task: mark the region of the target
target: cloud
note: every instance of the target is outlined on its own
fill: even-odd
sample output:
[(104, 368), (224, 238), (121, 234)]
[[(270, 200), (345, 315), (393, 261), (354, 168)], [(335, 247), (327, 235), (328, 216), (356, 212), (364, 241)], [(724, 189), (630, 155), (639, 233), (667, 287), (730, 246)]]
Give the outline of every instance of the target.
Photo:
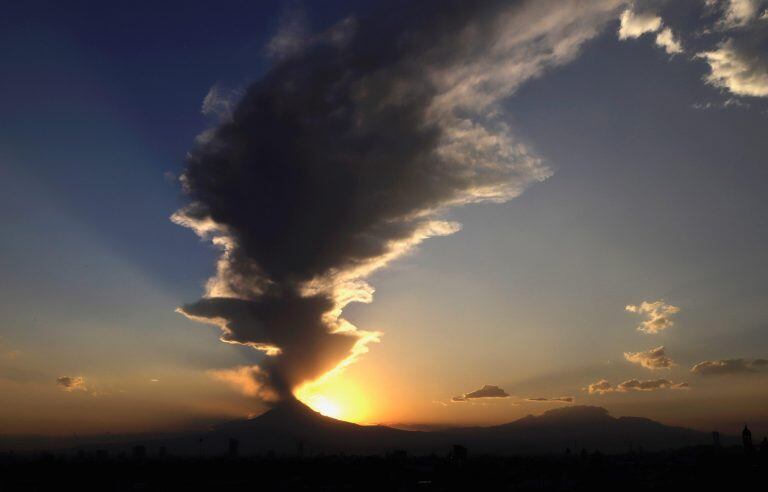
[(660, 346), (644, 352), (625, 352), (624, 356), (627, 361), (637, 364), (649, 369), (663, 369), (670, 368), (675, 365), (671, 359), (665, 355), (665, 346)]
[(762, 43), (755, 44), (742, 40), (738, 41), (733, 38), (729, 38), (717, 45), (715, 49), (698, 53), (696, 57), (705, 60), (710, 68), (710, 73), (704, 77), (705, 82), (713, 86), (727, 90), (736, 95), (758, 97), (768, 97), (768, 63)]
[(575, 397), (569, 396), (563, 396), (559, 397), (550, 397), (552, 398), (540, 397), (526, 398), (526, 401), (535, 402), (562, 402), (571, 403), (575, 402)]
[(215, 379), (227, 383), (231, 386), (247, 396), (258, 397), (265, 401), (273, 401), (277, 399), (277, 395), (265, 383), (266, 377), (262, 369), (257, 366), (239, 366), (231, 369), (223, 369), (209, 370), (208, 375)]
[(627, 9), (620, 15), (620, 25), (618, 33), (619, 39), (624, 40), (632, 38), (637, 38), (647, 33), (652, 33), (658, 31), (662, 26), (662, 18), (652, 12), (646, 11), (637, 12), (632, 9)]
[(623, 382), (617, 386), (617, 390), (621, 392), (632, 391), (653, 391), (663, 389), (684, 389), (689, 387), (688, 382), (675, 383), (667, 379), (659, 378), (660, 379), (646, 380), (631, 379)]
[(278, 31), (267, 44), (267, 53), (271, 56), (279, 59), (286, 58), (299, 53), (309, 45), (310, 41), (311, 35), (305, 13), (299, 9), (294, 9), (286, 12), (282, 17)]
[(602, 394), (611, 392), (615, 391), (612, 385), (608, 380), (602, 379), (588, 385), (588, 387), (583, 388), (591, 394)]
[(718, 27), (722, 29), (731, 29), (743, 27), (758, 18), (761, 5), (766, 2), (763, 0), (727, 0), (719, 2), (711, 2), (720, 4), (720, 10), (724, 13), (717, 23)]
[(89, 390), (83, 377), (60, 376), (56, 379), (56, 383), (61, 386), (64, 390), (68, 392), (77, 391), (83, 391), (88, 392)]
[(632, 379), (626, 380), (614, 386), (608, 381), (604, 379), (598, 381), (587, 386), (584, 390), (592, 394), (601, 394), (631, 392), (639, 391), (642, 392), (647, 392), (666, 389), (680, 390), (689, 388), (689, 384), (685, 382), (676, 383), (667, 379), (660, 378), (658, 379), (644, 380)]
[(205, 116), (214, 116), (223, 121), (231, 118), (236, 102), (242, 95), (239, 91), (233, 90), (227, 90), (216, 84), (210, 88), (203, 100), (201, 111)]
[[(513, 2), (492, 0), (479, 3), (426, 1), (403, 3), (367, 18), (348, 18), (326, 31), (309, 35), (298, 49), (281, 49), (262, 78), (252, 83), (218, 127), (208, 130), (190, 152), (180, 180), (189, 200), (171, 219), (210, 240), (220, 251), (215, 275), (208, 281), (203, 299), (178, 308), (187, 317), (219, 326), (224, 342), (248, 345), (264, 353), (265, 361), (248, 374), (260, 386), (284, 398), (301, 386), (339, 372), (367, 350), (380, 334), (359, 330), (341, 315), (350, 302), (372, 302), (373, 288), (365, 281), (370, 274), (417, 248), (425, 239), (457, 233), (461, 225), (444, 218), (451, 208), (472, 203), (508, 201), (552, 173), (505, 123), (503, 102), (524, 83), (574, 59), (585, 42), (595, 37), (615, 15), (622, 0)], [(224, 106), (212, 95), (211, 108)]]
[(700, 362), (691, 367), (691, 372), (698, 375), (724, 375), (754, 373), (768, 369), (768, 360), (764, 359), (754, 359), (734, 358), (736, 359), (714, 360), (709, 360)]
[(458, 402), (462, 402), (474, 399), (493, 398), (506, 398), (511, 396), (498, 386), (492, 385), (484, 385), (482, 388), (462, 395), (453, 397), (451, 401)]
[(710, 101), (705, 103), (703, 102), (695, 103), (691, 106), (695, 109), (700, 110), (719, 109), (737, 108), (750, 109), (750, 104), (746, 103), (739, 99), (733, 97), (729, 97), (721, 102), (714, 102)]
[[(768, 7), (768, 0), (715, 0), (707, 2), (701, 15), (702, 23), (693, 31), (683, 24), (676, 26), (676, 32), (666, 25), (662, 16), (653, 9), (662, 6), (664, 2), (646, 2), (640, 10), (636, 1), (620, 15), (619, 40), (637, 39), (645, 34), (656, 33), (655, 44), (671, 55), (684, 53), (683, 40), (688, 37), (692, 46), (702, 46), (691, 59), (705, 61), (709, 66), (709, 73), (703, 78), (706, 84), (728, 91), (735, 96), (768, 97)], [(714, 37), (720, 37), (713, 44), (710, 40)]]
[(671, 316), (679, 312), (679, 307), (668, 304), (661, 300), (650, 302), (644, 301), (638, 305), (627, 305), (625, 308), (626, 311), (639, 314), (645, 316), (647, 319), (639, 324), (637, 330), (649, 334), (657, 334), (675, 325)]
[(672, 31), (669, 27), (664, 27), (657, 35), (655, 41), (656, 44), (664, 49), (670, 55), (678, 54), (683, 52), (682, 43), (674, 35)]

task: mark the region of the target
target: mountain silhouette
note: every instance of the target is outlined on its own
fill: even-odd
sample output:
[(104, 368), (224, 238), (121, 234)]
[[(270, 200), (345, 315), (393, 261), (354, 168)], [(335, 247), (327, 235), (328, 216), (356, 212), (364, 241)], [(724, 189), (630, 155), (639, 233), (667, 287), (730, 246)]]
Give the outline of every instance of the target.
[(530, 415), (510, 423), (487, 427), (475, 427), (454, 429), (443, 431), (475, 448), (485, 452), (502, 454), (511, 453), (536, 453), (562, 451), (565, 447), (577, 450), (584, 448), (612, 453), (623, 452), (633, 449), (655, 450), (709, 443), (709, 434), (684, 428), (668, 426), (649, 419), (637, 417), (613, 417), (603, 407), (587, 406), (569, 406), (550, 410), (538, 416)]
[[(78, 449), (130, 450), (131, 446), (144, 445), (149, 454), (163, 447), (171, 454), (216, 456), (226, 454), (231, 439), (237, 440), (240, 455), (245, 456), (273, 452), (278, 455), (357, 454), (383, 454), (397, 449), (416, 454), (443, 454), (454, 444), (463, 444), (473, 453), (502, 454), (526, 454), (561, 453), (567, 448), (576, 451), (583, 449), (614, 453), (643, 449), (650, 451), (711, 443), (710, 434), (684, 428), (668, 426), (650, 419), (635, 417), (612, 417), (605, 408), (590, 406), (568, 406), (549, 410), (538, 416), (530, 415), (503, 425), (449, 428), (429, 432), (397, 429), (392, 427), (360, 425), (323, 416), (294, 398), (279, 403), (263, 414), (254, 418), (226, 422), (208, 430), (171, 436), (143, 436), (140, 443), (136, 438), (110, 442), (96, 438), (88, 445), (71, 443)], [(733, 439), (723, 435), (725, 442)]]
[(273, 452), (280, 455), (313, 454), (382, 454), (394, 449), (406, 448), (415, 452), (426, 452), (425, 444), (431, 442), (423, 432), (412, 432), (384, 426), (365, 426), (335, 419), (322, 415), (295, 399), (288, 399), (278, 403), (269, 410), (258, 417), (224, 423), (209, 431), (194, 435), (190, 434), (170, 439), (155, 440), (145, 444), (156, 447), (164, 446), (170, 451), (181, 454), (221, 454), (227, 449), (230, 439), (237, 439), (240, 454), (247, 455)]

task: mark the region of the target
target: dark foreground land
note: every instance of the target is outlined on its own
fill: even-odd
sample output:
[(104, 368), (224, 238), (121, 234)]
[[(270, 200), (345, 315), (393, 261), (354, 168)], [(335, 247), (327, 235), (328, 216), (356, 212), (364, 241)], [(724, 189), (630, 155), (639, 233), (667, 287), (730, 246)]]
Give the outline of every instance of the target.
[(22, 456), (7, 453), (0, 455), (0, 491), (82, 490), (87, 491), (205, 491), (284, 490), (337, 491), (486, 490), (613, 490), (668, 490), (694, 487), (709, 490), (764, 489), (768, 476), (768, 452), (745, 453), (741, 448), (721, 449), (703, 446), (666, 452), (607, 455), (596, 452), (564, 453), (558, 456), (518, 457), (464, 456), (461, 449), (442, 456), (411, 457), (400, 451), (384, 456), (352, 456), (336, 455), (305, 457), (264, 456), (251, 458), (194, 458), (109, 455), (94, 453), (71, 455), (42, 454)]

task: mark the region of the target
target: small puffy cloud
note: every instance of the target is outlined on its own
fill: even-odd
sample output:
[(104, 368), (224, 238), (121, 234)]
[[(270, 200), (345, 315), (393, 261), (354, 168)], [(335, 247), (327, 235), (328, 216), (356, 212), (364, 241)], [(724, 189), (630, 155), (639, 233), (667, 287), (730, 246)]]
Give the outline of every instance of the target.
[(652, 12), (637, 12), (631, 9), (627, 9), (620, 15), (620, 25), (618, 33), (619, 39), (623, 40), (633, 38), (637, 38), (646, 33), (650, 33), (658, 31), (662, 25), (662, 18)]
[(10, 350), (12, 351), (3, 352), (2, 357), (8, 360), (15, 360), (19, 358), (21, 354), (21, 351), (17, 350)]
[(698, 53), (696, 57), (705, 60), (710, 68), (710, 73), (704, 77), (705, 82), (713, 86), (727, 90), (736, 95), (758, 97), (768, 97), (768, 61), (765, 57), (765, 53), (759, 48), (750, 46), (745, 43), (740, 43), (731, 38), (721, 42), (714, 50)]
[(691, 372), (698, 375), (724, 375), (754, 373), (768, 369), (768, 360), (764, 359), (755, 359), (733, 358), (735, 359), (715, 360), (702, 361), (691, 367)]
[(602, 394), (611, 392), (615, 391), (612, 385), (608, 380), (602, 379), (588, 385), (589, 386), (584, 389), (591, 394)]
[(691, 386), (686, 382), (676, 383), (667, 379), (660, 378), (647, 380), (630, 379), (622, 382), (615, 386), (605, 379), (600, 380), (587, 386), (584, 390), (592, 394), (622, 393), (623, 392), (634, 392), (638, 391), (645, 392), (667, 389), (677, 390), (687, 389)]
[(660, 346), (643, 352), (625, 352), (624, 356), (626, 360), (652, 370), (670, 368), (674, 365), (673, 361), (668, 357), (666, 355), (664, 346)]
[(506, 398), (511, 396), (498, 386), (492, 385), (484, 385), (482, 388), (462, 395), (453, 397), (451, 401), (458, 402), (464, 402), (472, 399), (495, 398)]
[(665, 50), (668, 54), (673, 55), (678, 54), (683, 52), (682, 44), (679, 39), (674, 34), (670, 27), (665, 27), (661, 18), (655, 13), (651, 11), (638, 12), (631, 9), (627, 9), (620, 15), (620, 27), (618, 33), (619, 40), (635, 39), (647, 33), (657, 33), (655, 40), (655, 44)]
[(672, 31), (669, 27), (665, 27), (656, 35), (655, 43), (666, 51), (670, 55), (678, 54), (683, 52), (682, 43), (674, 35)]
[(553, 397), (549, 398), (545, 397), (537, 397), (527, 398), (526, 401), (533, 402), (560, 402), (571, 403), (575, 402), (575, 398), (571, 396), (562, 396), (560, 397)]
[(637, 330), (649, 334), (655, 334), (674, 326), (674, 322), (670, 317), (680, 311), (679, 307), (674, 306), (666, 303), (662, 300), (652, 302), (644, 301), (638, 305), (627, 305), (625, 308), (626, 311), (639, 314), (645, 316), (646, 320), (639, 324)]
[(56, 379), (56, 383), (61, 386), (64, 390), (68, 392), (77, 391), (88, 391), (84, 378), (82, 377), (61, 376)]

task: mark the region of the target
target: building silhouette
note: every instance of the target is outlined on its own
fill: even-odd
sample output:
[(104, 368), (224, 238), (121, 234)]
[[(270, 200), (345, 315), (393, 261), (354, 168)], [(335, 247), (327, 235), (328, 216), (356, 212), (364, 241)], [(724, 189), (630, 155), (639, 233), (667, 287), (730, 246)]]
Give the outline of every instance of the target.
[(742, 436), (743, 448), (745, 452), (750, 454), (753, 452), (752, 433), (748, 428), (746, 423), (742, 432)]
[(133, 460), (138, 461), (143, 461), (146, 457), (146, 446), (142, 445), (137, 445), (132, 447), (132, 451), (131, 456)]
[(720, 433), (717, 431), (713, 431), (712, 434), (713, 445), (716, 449), (721, 447), (720, 437)]
[(239, 443), (238, 439), (230, 438), (228, 442), (228, 457), (232, 459), (238, 458), (239, 454)]

